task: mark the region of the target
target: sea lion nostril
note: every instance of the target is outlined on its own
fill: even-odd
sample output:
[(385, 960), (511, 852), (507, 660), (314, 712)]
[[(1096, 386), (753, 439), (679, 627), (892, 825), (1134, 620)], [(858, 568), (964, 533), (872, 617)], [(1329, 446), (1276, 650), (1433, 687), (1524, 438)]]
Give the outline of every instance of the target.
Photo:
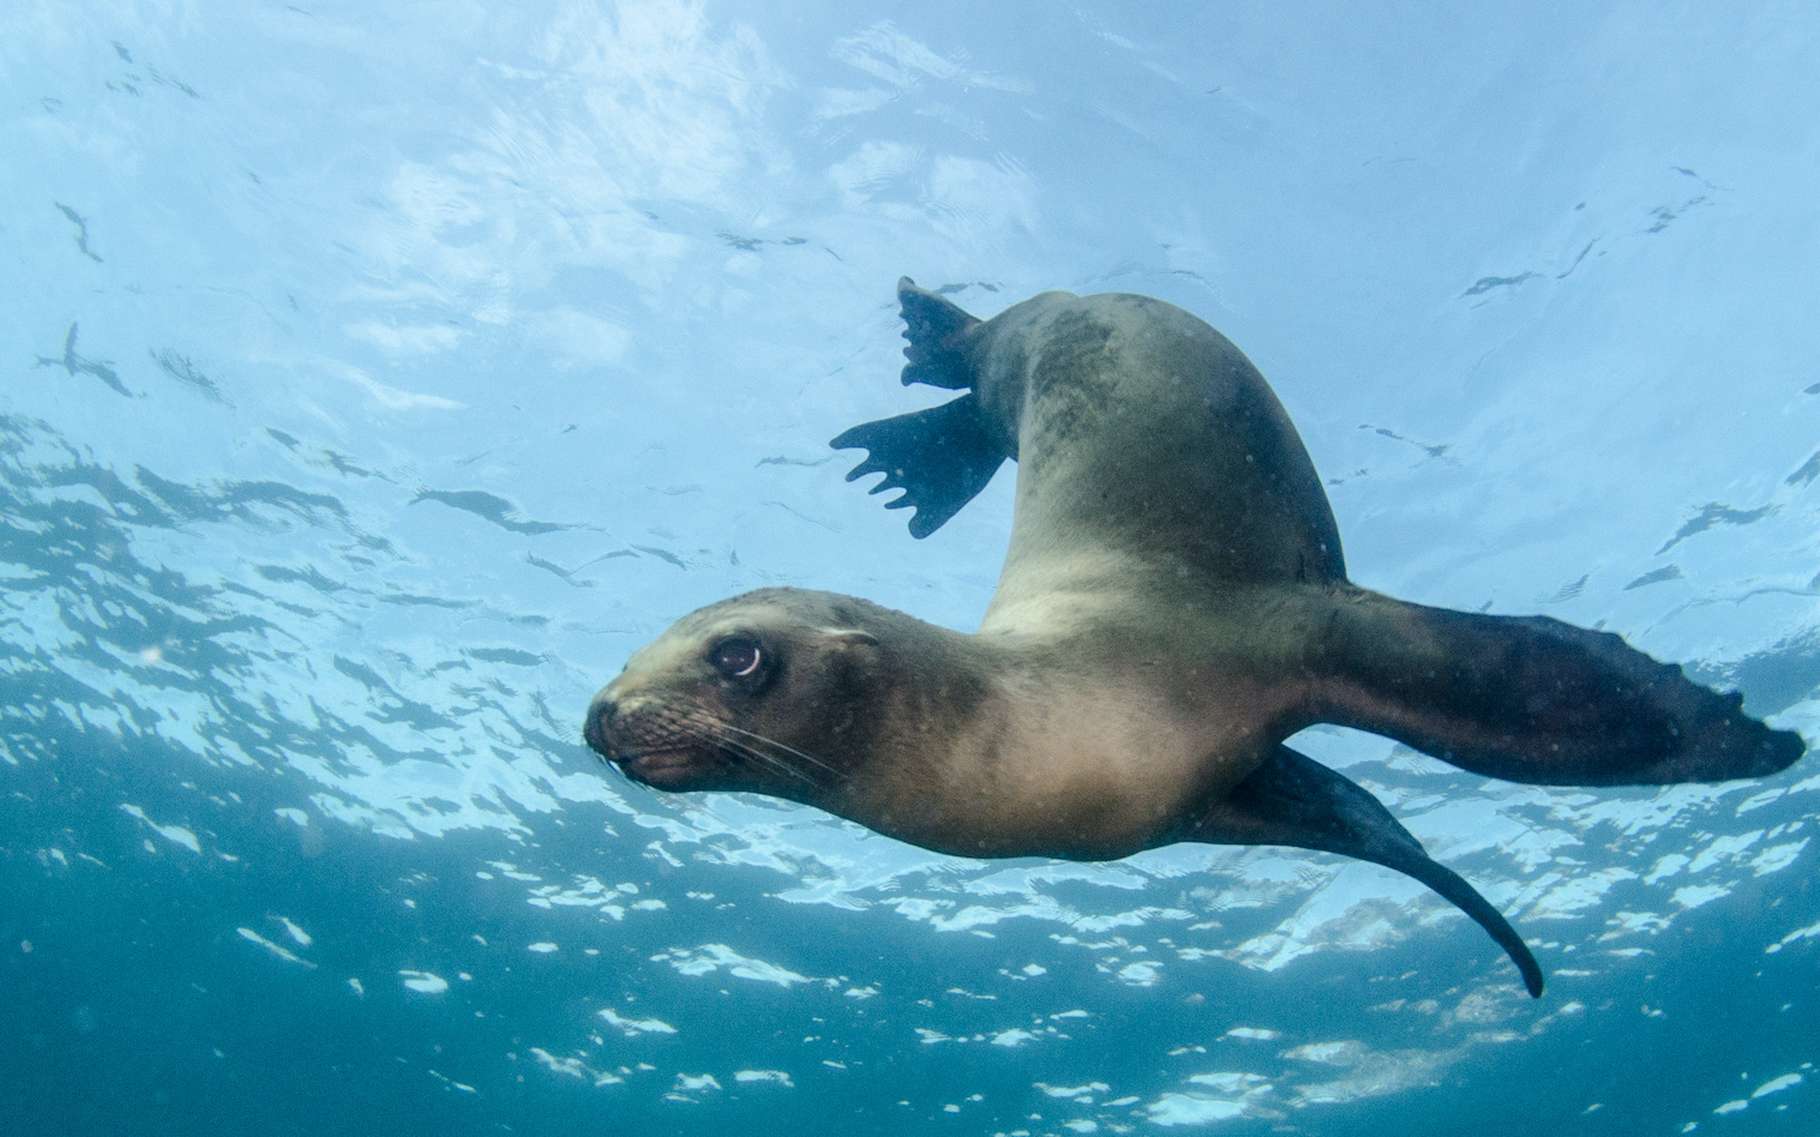
[(618, 709), (615, 701), (597, 697), (590, 707), (584, 726), (584, 737), (589, 746), (604, 756), (610, 756), (609, 734)]

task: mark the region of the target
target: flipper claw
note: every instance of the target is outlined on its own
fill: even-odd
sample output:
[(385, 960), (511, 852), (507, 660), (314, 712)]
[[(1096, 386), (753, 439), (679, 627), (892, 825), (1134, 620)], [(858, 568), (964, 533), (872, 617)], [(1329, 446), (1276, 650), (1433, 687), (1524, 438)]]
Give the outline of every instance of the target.
[[(902, 489), (902, 495), (884, 503), (887, 509), (915, 509), (908, 527), (915, 538), (927, 537), (956, 513), (984, 487), (1008, 454), (1003, 443), (993, 436), (983, 418), (977, 396), (970, 393), (939, 407), (854, 426), (831, 441), (835, 449), (864, 448), (869, 455), (845, 476), (849, 482), (880, 472), (886, 476), (867, 491), (873, 495)], [(971, 389), (975, 379), (970, 352), (981, 321), (905, 276), (897, 283), (906, 344), (903, 383), (923, 383), (949, 389)]]
[(973, 371), (967, 356), (969, 334), (981, 324), (979, 320), (937, 294), (921, 288), (906, 276), (899, 279), (897, 290), (905, 328), (902, 335), (909, 342), (903, 352), (907, 361), (902, 373), (902, 384), (921, 383), (948, 389), (964, 389), (973, 386)]
[(865, 448), (870, 454), (846, 476), (849, 481), (874, 473), (885, 473), (884, 479), (868, 491), (873, 494), (902, 489), (903, 495), (884, 504), (889, 509), (915, 508), (909, 527), (913, 536), (922, 538), (935, 531), (983, 488), (1006, 457), (979, 414), (977, 397), (970, 393), (941, 406), (856, 426), (831, 440), (835, 449)]

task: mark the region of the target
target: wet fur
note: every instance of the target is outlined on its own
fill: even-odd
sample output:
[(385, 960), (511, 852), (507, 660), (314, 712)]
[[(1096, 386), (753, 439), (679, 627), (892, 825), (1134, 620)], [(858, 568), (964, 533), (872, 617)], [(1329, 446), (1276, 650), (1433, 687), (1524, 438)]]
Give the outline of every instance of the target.
[[(983, 323), (905, 280), (899, 290), (911, 341), (903, 380), (967, 392), (946, 405), (854, 427), (834, 443), (869, 450), (855, 476), (881, 472), (919, 537), (937, 530), (1009, 457), (1019, 464), (1013, 532), (999, 584), (978, 633), (957, 633), (856, 598), (785, 588), (746, 594), (690, 614), (634, 657), (589, 709), (589, 743), (639, 778), (639, 748), (675, 742), (682, 727), (707, 737), (686, 766), (649, 774), (666, 789), (743, 789), (810, 803), (899, 839), (955, 855), (1108, 859), (1176, 841), (1293, 845), (1368, 859), (1421, 879), (1468, 913), (1512, 956), (1532, 994), (1541, 993), (1541, 970), (1510, 925), (1461, 878), (1440, 866), (1365, 790), (1281, 745), (1297, 729), (1327, 721), (1380, 732), (1473, 771), (1513, 780), (1573, 785), (1650, 784), (1760, 776), (1788, 766), (1804, 752), (1802, 740), (1743, 715), (1738, 698), (1716, 694), (1610, 636), (1543, 619), (1476, 615), (1412, 605), (1350, 585), (1327, 498), (1287, 415), (1255, 368), (1230, 342), (1190, 314), (1145, 297), (1042, 294)], [(756, 638), (772, 666), (762, 686), (719, 677), (708, 662), (715, 644), (731, 634)]]

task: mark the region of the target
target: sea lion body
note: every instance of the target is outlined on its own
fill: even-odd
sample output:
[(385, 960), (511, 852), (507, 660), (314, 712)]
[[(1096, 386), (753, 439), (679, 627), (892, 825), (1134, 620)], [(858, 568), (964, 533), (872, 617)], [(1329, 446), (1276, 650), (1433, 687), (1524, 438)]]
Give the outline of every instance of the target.
[[(1238, 784), (1291, 732), (1308, 700), (1309, 613), (1293, 598), (1259, 590), (1262, 584), (1328, 582), (1345, 576), (1338, 532), (1317, 475), (1286, 413), (1257, 370), (1230, 341), (1190, 314), (1154, 299), (1122, 294), (1088, 297), (1049, 291), (970, 329), (946, 368), (968, 378), (992, 438), (1019, 466), (1013, 538), (978, 640), (1000, 650), (999, 673), (1018, 676), (1019, 698), (1007, 699), (1004, 712), (1016, 725), (1003, 752), (977, 757), (979, 765), (1025, 770), (1007, 828), (1054, 855), (1113, 858), (1172, 840), (1195, 804)], [(1273, 620), (1256, 619), (1260, 603), (1278, 610)]]
[(1544, 619), (1478, 615), (1412, 605), (1349, 584), (1327, 496), (1288, 417), (1260, 374), (1230, 341), (1187, 312), (1141, 296), (1044, 293), (983, 323), (906, 280), (898, 286), (910, 343), (903, 380), (967, 392), (948, 404), (854, 427), (833, 443), (870, 452), (849, 477), (883, 473), (873, 492), (901, 488), (913, 536), (928, 536), (978, 492), (1007, 457), (1019, 461), (1013, 532), (1000, 580), (979, 630), (968, 635), (854, 598), (785, 588), (746, 594), (692, 613), (635, 656), (588, 710), (588, 742), (634, 778), (665, 789), (751, 790), (812, 804), (896, 838), (955, 855), (1110, 859), (1176, 841), (1292, 845), (1368, 859), (1423, 880), (1481, 924), (1516, 962), (1532, 995), (1541, 993), (1541, 971), (1511, 925), (1462, 879), (1436, 863), (1367, 791), (1281, 744), (1300, 728), (1325, 721), (1383, 733), (1471, 771), (1542, 784), (1653, 784), (1767, 775), (1796, 761), (1806, 745), (1611, 636)]

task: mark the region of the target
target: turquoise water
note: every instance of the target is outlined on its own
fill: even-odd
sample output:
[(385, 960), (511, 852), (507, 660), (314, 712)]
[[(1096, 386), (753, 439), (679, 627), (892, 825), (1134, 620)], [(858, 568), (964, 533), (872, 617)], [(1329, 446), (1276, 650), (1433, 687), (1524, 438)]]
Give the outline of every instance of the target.
[(767, 583), (838, 589), (964, 628), (984, 610), (1010, 523), (1010, 473), (926, 543), (850, 485), (824, 442), (846, 427), (943, 397), (902, 388), (893, 281), (906, 272), (984, 317), (1042, 288), (1150, 293), (1193, 310), (1237, 341), (1273, 381), (1329, 486), (1356, 580), (1417, 601), (1597, 624), (1746, 697), (1753, 712), (1820, 738), (1820, 213), (1820, 17), (1803, 4), (1480, 6), (902, 5), (9, 3), (0, 19), (0, 619), (0, 1131), (24, 1133), (1310, 1133), (1810, 1134), (1820, 1129), (1820, 911), (1814, 758), (1762, 784), (1589, 791), (1492, 784), (1363, 735), (1311, 730), (1296, 743), (1366, 785), (1525, 931), (1551, 981), (1532, 1003), (1482, 932), (1414, 883), (1372, 866), (1288, 850), (1174, 847), (1110, 866), (944, 859), (763, 798), (659, 796), (599, 767), (579, 739), (586, 700), (634, 649), (698, 604)]

